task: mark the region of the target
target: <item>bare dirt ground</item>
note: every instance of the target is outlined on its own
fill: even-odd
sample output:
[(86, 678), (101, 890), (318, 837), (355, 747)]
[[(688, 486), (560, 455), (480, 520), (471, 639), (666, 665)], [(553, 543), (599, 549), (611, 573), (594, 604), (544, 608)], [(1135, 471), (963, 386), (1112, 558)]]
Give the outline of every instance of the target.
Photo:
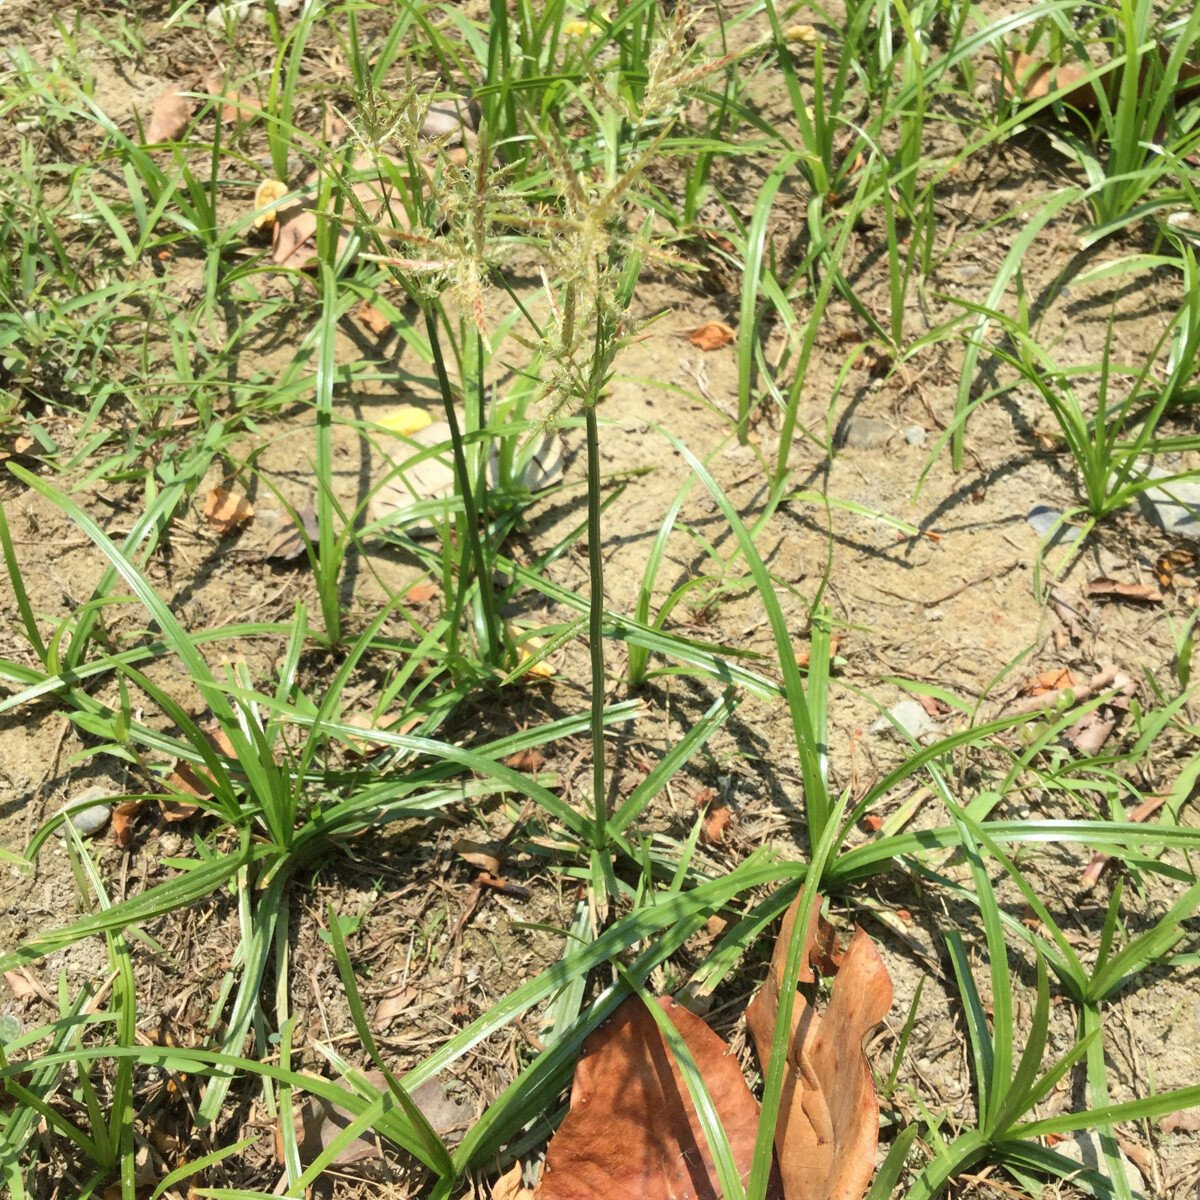
[[(1182, 575), (1159, 606), (1089, 602), (1084, 585), (1097, 576), (1152, 582), (1155, 560), (1174, 546), (1134, 511), (1110, 521), (1079, 546), (1051, 550), (1039, 569), (1039, 536), (1024, 519), (1035, 503), (1065, 510), (1078, 500), (1073, 469), (1034, 398), (1019, 391), (980, 408), (969, 425), (967, 469), (954, 474), (946, 451), (928, 459), (952, 413), (962, 345), (948, 340), (900, 366), (863, 354), (830, 405), (849, 348), (870, 337), (847, 306), (833, 304), (808, 372), (799, 421), (817, 437), (797, 440), (792, 459), (794, 486), (860, 510), (791, 501), (768, 524), (759, 543), (802, 648), (811, 602), (824, 577), (840, 640), (830, 708), (830, 780), (859, 794), (902, 756), (897, 743), (870, 729), (880, 710), (904, 696), (893, 677), (940, 686), (996, 715), (1028, 676), (1062, 667), (1085, 677), (1112, 663), (1141, 680), (1169, 677), (1177, 627), (1197, 604), (1196, 578)], [(439, 829), (389, 833), (322, 867), (291, 897), (297, 1066), (320, 1071), (314, 1038), (357, 1053), (328, 947), (317, 937), (327, 903), (365, 919), (355, 935), (368, 1003), (407, 988), (412, 998), (378, 1038), (397, 1067), (411, 1064), (561, 953), (560, 941), (528, 926), (567, 925), (576, 897), (570, 882), (519, 840), (505, 871), (529, 896), (480, 895), (452, 844), (461, 836), (502, 836), (518, 814), (505, 805), (449, 815)], [(663, 314), (623, 356), (602, 413), (604, 469), (625, 488), (606, 515), (605, 580), (614, 607), (625, 608), (640, 584), (648, 546), (690, 470), (653, 426), (682, 435), (748, 518), (761, 507), (779, 429), (770, 414), (757, 422), (749, 446), (729, 437), (738, 379), (734, 347), (703, 353), (685, 335), (706, 320), (736, 321), (738, 295), (715, 284), (656, 268), (634, 302), (642, 316)], [(896, 988), (896, 1005), (870, 1056), (885, 1074), (919, 980), (926, 981), (893, 1103), (904, 1119), (908, 1085), (953, 1125), (973, 1107), (961, 1022), (941, 937), (946, 927), (970, 927), (971, 913), (899, 863), (842, 922), (861, 921), (881, 945)], [(790, 856), (804, 855), (801, 784), (786, 714), (779, 705), (751, 699), (647, 816), (646, 832), (685, 837), (700, 788), (715, 787), (734, 813), (723, 843), (701, 850), (717, 870), (765, 843)], [(261, 488), (257, 522), (235, 538), (218, 538), (195, 510), (181, 520), (147, 572), (187, 629), (237, 620), (289, 621), (298, 600), (318, 609), (306, 565), (270, 566), (257, 554), (283, 512)], [(946, 235), (925, 311), (909, 308), (910, 335), (951, 314), (942, 292), (980, 301), (1019, 226), (990, 222), (1061, 181), (1067, 168), (1031, 133), (948, 180), (937, 215)], [(85, 785), (138, 791), (139, 782), (116, 761), (75, 761), (88, 739), (46, 703), (0, 717), (0, 845), (20, 853), (37, 825)], [(1200, 1009), (1194, 968), (1144, 980), (1110, 1011), (1113, 1101), (1194, 1083), (1200, 1076)], [(181, 1045), (198, 1036), (238, 937), (236, 907), (229, 898), (150, 927), (165, 954), (134, 946), (146, 1031), (168, 1026)], [(35, 609), (52, 621), (86, 600), (103, 570), (99, 555), (50, 503), (3, 477), (0, 492)], [(1115, 346), (1131, 361), (1162, 332), (1176, 296), (1169, 279), (1123, 294), (1102, 283), (1053, 297), (1041, 320), (1041, 338), (1075, 363), (1099, 358), (1115, 305)], [(717, 694), (698, 682), (664, 676), (642, 689), (643, 716), (610, 739), (614, 788), (627, 790)], [(5, 866), (0, 946), (6, 948), (79, 912), (80, 897), (60, 842), (51, 839), (32, 873)], [(1096, 943), (1112, 879), (1080, 894), (1085, 851), (1050, 844), (1021, 852), (1022, 864), (1081, 951)], [(457, 720), (448, 737), (580, 711), (586, 706), (587, 646), (571, 642), (553, 681), (516, 690)], [(165, 74), (208, 53), (163, 29), (145, 63), (94, 62), (97, 101), (122, 122), (159, 87)], [(749, 581), (706, 605), (676, 608), (670, 627), (771, 658), (771, 634)], [(103, 835), (94, 848), (115, 900), (164, 877), (163, 859), (183, 851), (195, 830), (147, 821), (126, 851)], [(689, 494), (655, 594), (714, 569), (706, 543), (727, 554), (733, 543), (721, 515), (697, 484)], [(259, 468), (292, 504), (310, 497), (311, 411), (299, 407), (265, 423)], [(1200, 1135), (1144, 1128), (1136, 1145), (1150, 1195), (1200, 1197)], [(459, 1061), (452, 1094), (478, 1113), (506, 1082), (538, 1031), (520, 1026)], [(549, 547), (584, 518), (584, 465), (568, 432), (567, 489), (532, 509), (518, 543), (531, 554)], [(350, 561), (345, 604), (351, 623), (364, 624), (387, 594), (416, 578), (415, 566), (381, 545), (368, 561)], [(338, 428), (334, 482), (340, 502), (353, 508), (379, 461), (356, 429)], [(260, 1133), (260, 1145), (230, 1184), (269, 1190), (278, 1182), (270, 1124), (249, 1097), (228, 1128)], [(1025, 261), (1026, 288), (1038, 298), (1078, 249), (1066, 219), (1048, 228)], [(862, 301), (882, 312), (888, 283), (877, 229), (860, 230), (848, 272)], [(87, 941), (36, 966), (44, 986), (100, 981), (109, 969), (101, 943)], [(141, 502), (137, 484), (88, 484), (77, 498), (113, 534), (128, 528)], [(740, 1036), (743, 1009), (763, 964), (751, 962), (719, 991), (708, 1017), (722, 1034)], [(336, 358), (405, 366), (404, 345), (343, 322)], [(55, 36), (35, 6), (0, 7), (0, 37), (48, 54)], [(393, 387), (339, 395), (338, 405), (353, 418), (429, 398)], [(554, 745), (545, 767), (558, 772), (564, 797), (586, 784), (586, 744)], [(1077, 816), (1058, 795), (1024, 793), (1003, 799), (997, 815)], [(1137, 784), (1149, 793), (1171, 782), (1189, 747), (1166, 745)], [(550, 579), (587, 593), (586, 550), (579, 544), (548, 568)], [(247, 375), (286, 360), (300, 335), (281, 330), (276, 344), (238, 363)], [(0, 655), (28, 660), (16, 611), (0, 602)], [(1126, 888), (1129, 910), (1149, 922), (1170, 900), (1150, 875), (1144, 892)], [(1073, 630), (1038, 598), (1050, 575), (1081, 615)], [(186, 679), (161, 664), (155, 678), (198, 716), (204, 707)], [(0, 1010), (29, 1025), (47, 1016), (39, 1002), (0, 995)], [(889, 432), (875, 445), (841, 444), (863, 417), (885, 421)], [(253, 672), (269, 673), (275, 646), (239, 645)], [(1085, 1105), (1081, 1081), (1071, 1079), (1045, 1110)], [(568, 615), (531, 599), (521, 618), (548, 625)], [(622, 651), (609, 654), (612, 698), (624, 698)], [(760, 182), (748, 171), (735, 198), (748, 213)], [(403, 1195), (403, 1181), (365, 1185), (363, 1194)], [(915, 823), (941, 823), (936, 801), (928, 798)], [(781, 248), (791, 236), (784, 207), (774, 237)], [(55, 432), (70, 436), (71, 414), (53, 414)], [(365, 711), (375, 685), (366, 677), (356, 684)], [(999, 1194), (982, 1178), (961, 1194)], [(911, 537), (869, 512), (919, 528)], [(187, 263), (168, 285), (187, 290)], [(333, 1193), (350, 1196), (359, 1185), (343, 1180)], [(314, 678), (332, 666), (311, 660)], [(1115, 737), (1137, 736), (1131, 721)]]

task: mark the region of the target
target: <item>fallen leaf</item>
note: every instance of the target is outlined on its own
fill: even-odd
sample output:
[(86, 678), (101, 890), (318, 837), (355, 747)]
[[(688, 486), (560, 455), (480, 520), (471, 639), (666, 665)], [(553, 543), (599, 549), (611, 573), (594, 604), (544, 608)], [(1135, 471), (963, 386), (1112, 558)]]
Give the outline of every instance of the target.
[(924, 694), (918, 694), (916, 698), (918, 702), (930, 717), (944, 716), (950, 713), (950, 706), (935, 696)]
[(518, 1160), (509, 1170), (499, 1177), (493, 1185), (490, 1194), (490, 1200), (531, 1200), (534, 1195), (533, 1189), (523, 1186), (523, 1166)]
[(213, 794), (212, 790), (202, 780), (189, 763), (184, 760), (180, 759), (175, 762), (173, 770), (166, 780), (167, 784), (180, 792), (202, 798), (211, 798)]
[[(534, 1195), (539, 1200), (713, 1200), (722, 1195), (707, 1141), (676, 1062), (644, 1001), (632, 995), (619, 1006), (610, 1020), (589, 1036), (576, 1066), (569, 1111), (547, 1148), (545, 1169)], [(691, 1052), (726, 1133), (739, 1176), (745, 1181), (751, 1167), (759, 1109), (727, 1044), (699, 1018), (667, 996), (656, 1000)]]
[(399, 1014), (412, 1005), (418, 996), (412, 987), (402, 985), (392, 989), (383, 996), (376, 1008), (373, 1023), (375, 1028), (384, 1032)]
[(274, 227), (273, 253), (272, 257), (275, 265), (289, 269), (302, 270), (315, 262), (317, 217), (313, 211), (304, 209), (286, 222), (277, 222)]
[(377, 336), (381, 336), (391, 331), (393, 322), (368, 300), (364, 300), (357, 308), (355, 314), (357, 318), (369, 331)]
[(535, 775), (545, 765), (545, 758), (541, 751), (535, 747), (519, 751), (501, 760), (502, 764), (516, 770)]
[(156, 100), (145, 128), (145, 143), (150, 144), (174, 141), (185, 131), (198, 106), (198, 100), (184, 93), (191, 90), (190, 83), (187, 87), (173, 86), (161, 93)]
[(217, 485), (208, 492), (203, 509), (205, 515), (220, 535), (224, 536), (250, 521), (254, 514), (254, 507), (244, 493)]
[(725, 830), (731, 818), (731, 814), (728, 807), (721, 805), (711, 807), (705, 815), (700, 835), (700, 841), (707, 844), (719, 844), (723, 839)]
[(1061, 88), (1068, 89), (1060, 99), (1065, 104), (1083, 111), (1095, 110), (1097, 104), (1096, 93), (1091, 83), (1080, 83), (1095, 68), (1076, 62), (1067, 62), (1056, 67), (1045, 59), (1017, 51), (1010, 56), (1011, 78), (1006, 77), (1003, 82), (1005, 94), (1010, 97), (1016, 95), (1025, 100), (1041, 99)]
[(304, 554), (306, 549), (305, 534), (310, 542), (315, 546), (318, 540), (319, 532), (315, 508), (310, 505), (296, 512), (301, 525), (283, 524), (264, 549), (263, 554), (264, 560), (284, 562), (295, 560)]
[[(1098, 881), (1110, 856), (1101, 852), (1094, 855), (1080, 878), (1080, 890), (1085, 891), (1091, 890)], [(1129, 812), (1126, 819), (1136, 823), (1143, 822), (1160, 809), (1168, 797), (1164, 794), (1151, 797)]]
[(1080, 686), (1069, 669), (1055, 669), (1040, 673), (1027, 682), (1022, 688), (1022, 694), (1029, 696), (1040, 696), (1053, 692), (1069, 689), (1073, 690)]
[(1128, 674), (1112, 665), (1108, 665), (1086, 682), (1080, 683), (1072, 676), (1073, 684), (1039, 692), (1027, 690), (1024, 698), (1013, 703), (1008, 710), (1014, 713), (1032, 712), (1052, 708), (1069, 702), (1080, 703), (1109, 688), (1124, 692), (1130, 691), (1134, 683)]
[(405, 593), (405, 598), (408, 602), (416, 604), (426, 603), (439, 595), (440, 591), (439, 587), (431, 581), (414, 585)]
[(194, 816), (201, 811), (200, 806), (193, 803), (167, 799), (158, 801), (162, 819), (169, 823), (178, 823), (186, 820)]
[(138, 800), (127, 800), (117, 805), (112, 812), (111, 822), (115, 843), (119, 849), (128, 849), (133, 843), (133, 827), (141, 808), (142, 802)]
[(276, 226), (279, 214), (279, 203), (289, 192), (288, 184), (280, 180), (271, 178), (261, 181), (256, 190), (254, 200), (254, 215), (253, 226), (257, 231)]
[(1200, 1132), (1200, 1108), (1191, 1108), (1170, 1113), (1162, 1117), (1159, 1123), (1164, 1132)]
[(1151, 604), (1161, 603), (1163, 599), (1162, 593), (1152, 585), (1114, 580), (1106, 577), (1100, 577), (1088, 582), (1086, 589), (1087, 595), (1094, 598), (1111, 599), (1122, 599)]
[(733, 328), (722, 322), (709, 322), (689, 332), (688, 339), (691, 344), (706, 352), (712, 351), (725, 346), (734, 341), (736, 334)]
[[(802, 668), (806, 668), (810, 666), (811, 658), (811, 649), (807, 647), (796, 653), (795, 657), (796, 665)], [(830, 637), (829, 656), (831, 660), (837, 655), (839, 647), (840, 638), (837, 636)]]
[[(292, 1111), (301, 1164), (308, 1165), (333, 1142), (354, 1118), (350, 1111), (332, 1102), (316, 1096), (309, 1096)], [(411, 1090), (410, 1097), (439, 1135), (464, 1127), (474, 1115), (472, 1106), (459, 1103), (449, 1098), (436, 1076)], [(364, 1134), (353, 1140), (334, 1157), (331, 1166), (346, 1166), (381, 1157), (380, 1144), (375, 1137)], [(387, 1089), (387, 1082), (381, 1071), (369, 1070), (362, 1074), (371, 1090), (382, 1092)], [(281, 1131), (277, 1125), (275, 1139), (277, 1159), (283, 1160)]]
[(4, 978), (14, 998), (18, 1001), (28, 999), (41, 994), (33, 980), (23, 968), (4, 972)]
[(492, 844), (479, 842), (460, 837), (454, 844), (454, 852), (466, 862), (484, 872), (494, 875), (500, 871), (501, 859), (498, 851)]
[(1102, 710), (1095, 710), (1086, 714), (1068, 730), (1064, 736), (1069, 743), (1084, 756), (1096, 757), (1116, 727), (1116, 718), (1104, 715)]
[(1177, 572), (1192, 568), (1196, 562), (1195, 552), (1182, 548), (1172, 550), (1160, 556), (1155, 564), (1155, 575), (1161, 587), (1166, 588), (1173, 587)]
[(485, 887), (519, 899), (529, 899), (532, 894), (530, 889), (483, 870), (479, 875), (476, 882), (478, 887)]
[[(856, 1200), (864, 1194), (874, 1171), (879, 1125), (879, 1107), (870, 1067), (862, 1050), (863, 1040), (882, 1020), (893, 1002), (889, 976), (870, 937), (859, 927), (850, 942), (834, 980), (830, 1001), (820, 1016), (798, 995), (792, 1010), (791, 1035), (775, 1142), (784, 1193), (788, 1200)], [(747, 1009), (747, 1020), (764, 1072), (769, 1069), (770, 1049), (777, 1022), (787, 956), (802, 893), (787, 912), (775, 947), (768, 978)], [(810, 964), (818, 927), (813, 919), (805, 937), (801, 979), (812, 979)]]

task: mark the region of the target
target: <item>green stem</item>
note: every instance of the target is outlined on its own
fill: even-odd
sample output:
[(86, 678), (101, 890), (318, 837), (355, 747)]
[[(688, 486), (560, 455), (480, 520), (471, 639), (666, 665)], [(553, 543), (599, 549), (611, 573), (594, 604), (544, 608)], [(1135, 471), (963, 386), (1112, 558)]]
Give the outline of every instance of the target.
[(428, 336), (441, 392), (446, 420), (450, 430), (457, 480), (463, 502), (467, 540), (470, 545), (484, 618), (483, 657), (488, 664), (496, 664), (502, 646), (490, 572), (479, 532), (478, 513), (471, 486), (453, 394), (440, 343), (437, 320), (431, 309), (426, 308), (424, 312)]
[(588, 484), (588, 515), (587, 520), (590, 581), (589, 604), (589, 646), (591, 662), (591, 720), (593, 799), (595, 818), (594, 839), (597, 850), (603, 850), (607, 842), (607, 807), (603, 737), (604, 727), (605, 675), (603, 633), (604, 598), (601, 532), (601, 498), (598, 426), (595, 401), (593, 397), (585, 406)]

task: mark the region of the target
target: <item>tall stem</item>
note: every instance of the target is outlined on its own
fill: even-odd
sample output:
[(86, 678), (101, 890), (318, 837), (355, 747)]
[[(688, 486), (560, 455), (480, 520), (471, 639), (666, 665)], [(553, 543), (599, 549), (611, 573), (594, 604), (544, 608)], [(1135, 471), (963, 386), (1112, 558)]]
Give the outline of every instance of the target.
[(441, 347), (436, 316), (431, 309), (426, 308), (424, 313), (429, 340), (443, 401), (446, 420), (450, 430), (457, 480), (462, 497), (465, 516), (466, 536), (472, 554), (484, 619), (483, 658), (490, 664), (496, 664), (503, 643), (500, 637), (490, 570), (480, 535), (477, 510), (471, 485), (454, 398)]
[(585, 406), (588, 485), (588, 541), (590, 580), (589, 603), (589, 644), (591, 664), (591, 725), (594, 820), (594, 844), (601, 851), (607, 844), (607, 792), (605, 779), (604, 734), (605, 672), (603, 631), (604, 597), (601, 531), (601, 502), (599, 440), (595, 396)]

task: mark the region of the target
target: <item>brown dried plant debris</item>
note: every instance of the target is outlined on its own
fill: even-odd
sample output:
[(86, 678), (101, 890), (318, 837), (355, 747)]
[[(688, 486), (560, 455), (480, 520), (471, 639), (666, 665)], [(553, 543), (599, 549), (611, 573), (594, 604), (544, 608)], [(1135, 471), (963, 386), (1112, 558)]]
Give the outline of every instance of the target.
[[(889, 975), (870, 937), (859, 927), (842, 957), (826, 1010), (819, 1016), (802, 995), (797, 995), (791, 1014), (791, 1031), (775, 1143), (785, 1200), (860, 1200), (874, 1172), (879, 1125), (879, 1107), (870, 1066), (863, 1051), (863, 1040), (882, 1021), (891, 1006), (893, 993)], [(777, 1024), (788, 951), (802, 899), (801, 892), (785, 916), (771, 962), (768, 978), (747, 1009), (747, 1023), (765, 1073), (769, 1068), (771, 1045)], [(821, 938), (817, 899), (805, 937), (800, 980), (811, 982)]]

